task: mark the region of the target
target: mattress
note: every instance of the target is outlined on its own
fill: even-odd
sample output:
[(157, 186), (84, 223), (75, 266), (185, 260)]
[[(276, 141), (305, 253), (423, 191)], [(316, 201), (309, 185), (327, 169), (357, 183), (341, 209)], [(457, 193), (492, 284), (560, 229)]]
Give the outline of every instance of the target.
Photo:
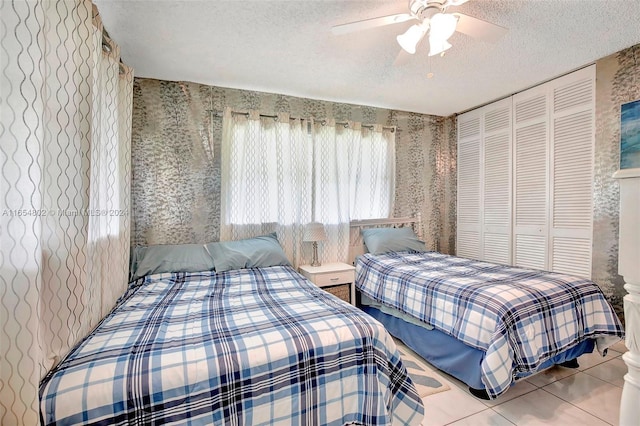
[(41, 416), (44, 424), (282, 424), (419, 424), (423, 416), (422, 403), (402, 363), (393, 341), (382, 325), (352, 306), (321, 290), (286, 265), (215, 273), (169, 273), (146, 276), (132, 283), (109, 315), (54, 369), (46, 376), (41, 385)]
[(586, 339), (594, 339), (600, 352), (624, 337), (623, 329), (616, 315), (597, 285), (589, 280), (556, 273), (504, 266), (432, 252), (394, 252), (378, 255), (366, 254), (357, 258), (356, 266), (356, 285), (360, 292), (382, 304), (407, 314), (462, 342), (485, 353), (480, 365), (482, 382), (490, 397), (494, 398), (507, 390), (515, 378), (525, 376), (537, 371), (550, 359), (570, 349)]

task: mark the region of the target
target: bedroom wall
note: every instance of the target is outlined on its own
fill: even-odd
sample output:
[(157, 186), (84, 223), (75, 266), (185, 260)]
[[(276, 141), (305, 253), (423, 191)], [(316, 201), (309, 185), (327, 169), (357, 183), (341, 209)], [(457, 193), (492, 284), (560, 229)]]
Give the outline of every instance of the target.
[(208, 86), (194, 83), (136, 79), (134, 83), (132, 138), (132, 245), (198, 243), (218, 240), (220, 216), (220, 151), (223, 119), (211, 115), (211, 111), (220, 112), (227, 106), (237, 110), (255, 109), (266, 114), (285, 112), (298, 117), (331, 118), (397, 126), (396, 145), (396, 183), (395, 216), (407, 216), (422, 212), (423, 234), (429, 248), (452, 254), (455, 250), (455, 160), (456, 152), (455, 119), (370, 107), (314, 100), (275, 94)]
[[(281, 95), (208, 86), (192, 83), (137, 79), (134, 83), (134, 106), (132, 136), (132, 245), (200, 242), (218, 240), (219, 212), (221, 117), (211, 117), (208, 110), (221, 111), (226, 105), (239, 110), (258, 109), (268, 114), (286, 110), (295, 116), (344, 119), (398, 126), (397, 143), (397, 187), (395, 215), (411, 215), (418, 211), (422, 212), (425, 237), (430, 248), (449, 253), (455, 253), (456, 219), (456, 117), (444, 118), (384, 109), (314, 100)], [(594, 176), (594, 223), (592, 275), (621, 316), (623, 311), (624, 279), (617, 274), (619, 190), (617, 182), (611, 178), (619, 162), (620, 104), (640, 98), (640, 44), (596, 61), (596, 130)]]
[(598, 283), (621, 317), (623, 312), (624, 280), (617, 272), (618, 264), (619, 208), (619, 185), (611, 176), (619, 168), (620, 118), (620, 104), (640, 99), (640, 44), (634, 46), (596, 61), (596, 124), (594, 186), (594, 220), (592, 278)]

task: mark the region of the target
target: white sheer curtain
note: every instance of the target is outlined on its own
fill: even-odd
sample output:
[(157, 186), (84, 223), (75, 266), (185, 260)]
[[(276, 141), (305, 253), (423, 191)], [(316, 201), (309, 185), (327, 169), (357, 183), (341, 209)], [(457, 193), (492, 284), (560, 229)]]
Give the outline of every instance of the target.
[(395, 134), (393, 129), (379, 125), (365, 126), (358, 122), (336, 123), (334, 119), (314, 125), (314, 189), (313, 194), (314, 220), (323, 223), (327, 232), (327, 241), (323, 242), (320, 257), (322, 262), (347, 261), (350, 235), (349, 220), (389, 217), (392, 213), (395, 190)]
[(351, 125), (336, 124), (334, 120), (328, 120), (321, 123), (314, 123), (313, 130), (314, 153), (313, 210), (314, 221), (323, 223), (327, 234), (327, 240), (320, 243), (319, 256), (321, 263), (334, 262), (345, 262), (348, 258), (350, 205), (349, 176), (349, 146), (358, 138)]
[(310, 221), (323, 222), (328, 239), (320, 243), (319, 256), (322, 262), (346, 261), (348, 257), (349, 223), (351, 219), (388, 217), (392, 211), (394, 194), (395, 158), (395, 138), (392, 130), (381, 126), (365, 128), (359, 123), (336, 124), (335, 120), (316, 122), (312, 120), (292, 120), (285, 114), (280, 114), (277, 119), (261, 117), (256, 110), (245, 114), (232, 113), (227, 107), (224, 114), (222, 156), (222, 195), (221, 240), (231, 240), (250, 237), (276, 230), (280, 241), (295, 267), (310, 259), (310, 245), (302, 243), (302, 227)]
[(395, 188), (395, 129), (374, 124), (371, 128), (354, 123), (353, 128), (354, 135), (349, 145), (349, 160), (350, 172), (349, 176), (350, 190), (350, 220), (390, 217), (393, 211)]
[[(1, 122), (0, 131), (0, 273), (0, 425), (30, 425), (39, 423), (38, 385), (44, 374), (68, 352), (69, 348), (85, 336), (103, 316), (126, 286), (129, 242), (129, 193), (132, 72), (124, 66), (120, 73), (117, 47), (112, 44), (110, 53), (102, 50), (102, 27), (90, 1), (59, 2), (34, 0), (0, 3), (0, 47), (3, 71), (0, 75)], [(106, 249), (95, 249), (106, 240), (111, 241)]]
[(287, 114), (278, 114), (277, 118), (261, 117), (258, 112), (252, 111), (247, 114), (236, 114), (228, 108), (224, 110), (221, 161), (222, 165), (221, 212), (220, 240), (236, 240), (275, 231), (282, 246), (289, 259), (297, 265), (302, 257), (302, 226), (311, 220), (311, 191), (312, 147), (308, 132), (308, 122), (304, 120), (291, 120)]

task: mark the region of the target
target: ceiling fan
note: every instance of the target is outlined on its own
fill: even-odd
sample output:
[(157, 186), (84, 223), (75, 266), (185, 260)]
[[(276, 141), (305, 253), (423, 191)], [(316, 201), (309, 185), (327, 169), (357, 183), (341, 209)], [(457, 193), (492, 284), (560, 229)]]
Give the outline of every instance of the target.
[(495, 43), (508, 31), (506, 28), (462, 13), (447, 13), (448, 7), (459, 6), (469, 0), (409, 0), (409, 13), (404, 13), (374, 18), (338, 25), (332, 27), (332, 32), (337, 35), (345, 34), (377, 27), (400, 23), (415, 20), (419, 21), (402, 34), (397, 36), (397, 40), (403, 50), (414, 55), (418, 44), (429, 32), (429, 41), (430, 47), (429, 56), (442, 54), (452, 46), (447, 40), (457, 31), (482, 40)]

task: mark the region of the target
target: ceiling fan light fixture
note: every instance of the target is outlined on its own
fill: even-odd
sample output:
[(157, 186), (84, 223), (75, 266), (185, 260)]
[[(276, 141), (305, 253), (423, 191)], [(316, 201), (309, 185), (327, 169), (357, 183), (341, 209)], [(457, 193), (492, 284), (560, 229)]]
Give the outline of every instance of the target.
[(430, 46), (430, 50), (428, 56), (432, 56), (443, 53), (447, 50), (453, 46), (445, 40), (440, 40), (430, 37), (429, 40)]
[(446, 41), (452, 36), (456, 29), (457, 23), (457, 17), (451, 14), (437, 13), (431, 18), (430, 23), (430, 40), (432, 37), (438, 40)]
[(419, 24), (416, 24), (410, 27), (406, 32), (402, 34), (397, 36), (397, 42), (407, 53), (414, 54), (416, 50), (416, 47), (419, 42), (425, 35), (427, 31), (428, 27), (428, 23), (423, 23)]

